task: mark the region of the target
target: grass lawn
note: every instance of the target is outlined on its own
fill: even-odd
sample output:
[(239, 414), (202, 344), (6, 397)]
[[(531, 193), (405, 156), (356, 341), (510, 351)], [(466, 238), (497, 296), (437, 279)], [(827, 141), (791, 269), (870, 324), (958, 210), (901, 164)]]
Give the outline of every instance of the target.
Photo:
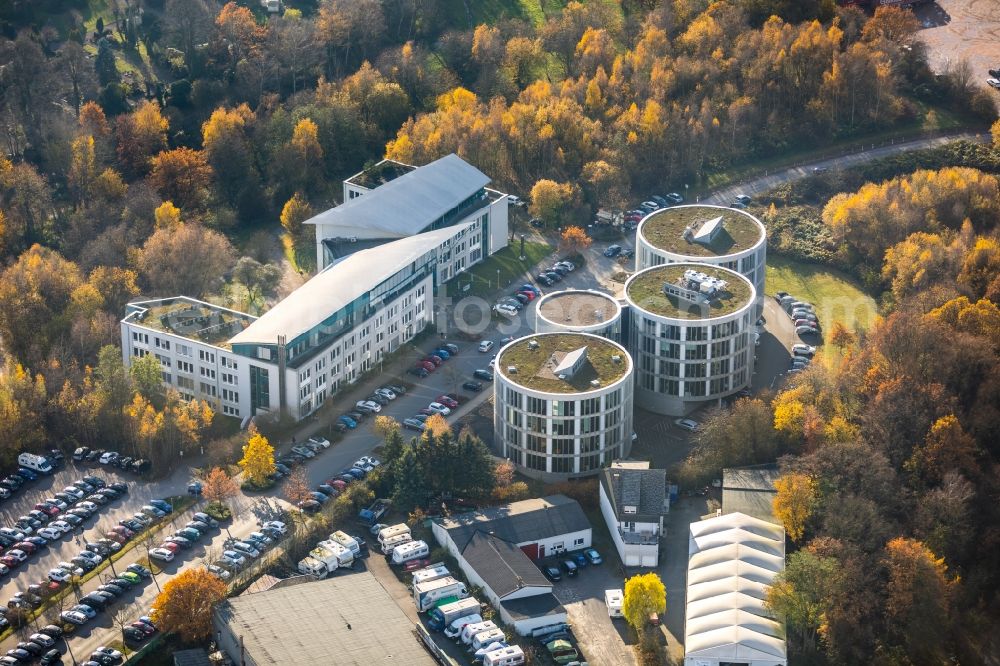
[(804, 263), (780, 257), (768, 256), (766, 272), (766, 291), (769, 296), (779, 291), (784, 291), (815, 305), (817, 314), (828, 332), (833, 321), (840, 321), (850, 330), (869, 328), (877, 314), (876, 302), (871, 296), (862, 291), (849, 276), (821, 265)]
[(504, 248), (473, 267), (449, 283), (449, 293), (452, 297), (475, 296), (488, 297), (498, 288), (497, 279), (499, 270), (499, 284), (505, 287), (515, 283), (520, 284), (529, 279), (524, 274), (531, 269), (546, 256), (552, 253), (554, 248), (549, 244), (526, 241), (524, 245), (525, 257), (523, 261), (519, 258), (520, 242), (516, 240), (512, 245)]
[(285, 256), (296, 271), (309, 275), (316, 273), (316, 264), (315, 247), (311, 244), (304, 242), (294, 243), (289, 234), (285, 233), (281, 236)]

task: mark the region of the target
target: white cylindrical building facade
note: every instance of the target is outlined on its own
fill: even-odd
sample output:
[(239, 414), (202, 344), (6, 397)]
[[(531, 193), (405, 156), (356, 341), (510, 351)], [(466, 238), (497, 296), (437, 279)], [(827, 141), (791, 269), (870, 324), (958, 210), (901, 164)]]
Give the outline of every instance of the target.
[(589, 333), (617, 341), (621, 341), (621, 306), (617, 300), (610, 295), (599, 291), (570, 289), (547, 293), (539, 299), (536, 310), (535, 330), (539, 333), (554, 332), (574, 332)]
[(705, 403), (730, 395), (750, 385), (753, 371), (756, 290), (747, 278), (733, 270), (697, 263), (683, 263), (657, 266), (638, 272), (625, 283), (625, 297), (630, 309), (629, 340), (636, 365), (635, 398), (637, 405), (650, 411), (671, 416), (683, 416)]
[(726, 207), (696, 204), (665, 208), (649, 214), (638, 225), (636, 239), (636, 271), (669, 263), (698, 262), (730, 269), (743, 275), (753, 284), (757, 294), (757, 316), (762, 312), (765, 280), (766, 246), (766, 228), (756, 217), (744, 211)]
[(618, 343), (588, 333), (542, 333), (523, 337), (500, 349), (495, 363), (494, 402), (495, 435), (502, 456), (512, 461), (522, 473), (534, 478), (556, 480), (593, 475), (613, 460), (627, 457), (630, 451), (633, 417), (633, 361), (627, 350)]

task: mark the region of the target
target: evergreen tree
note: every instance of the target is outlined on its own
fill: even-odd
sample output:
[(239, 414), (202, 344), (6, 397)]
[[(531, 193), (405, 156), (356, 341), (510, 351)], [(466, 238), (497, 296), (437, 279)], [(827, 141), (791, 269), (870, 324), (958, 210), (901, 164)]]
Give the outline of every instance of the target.
[(118, 83), (120, 79), (115, 60), (115, 55), (107, 39), (101, 38), (98, 44), (98, 51), (95, 60), (95, 70), (99, 79), (101, 86), (106, 86), (111, 83)]

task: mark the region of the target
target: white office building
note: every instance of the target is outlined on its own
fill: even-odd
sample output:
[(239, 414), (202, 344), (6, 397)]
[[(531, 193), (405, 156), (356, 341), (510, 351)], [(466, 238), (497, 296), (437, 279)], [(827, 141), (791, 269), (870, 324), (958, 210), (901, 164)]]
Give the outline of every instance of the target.
[(465, 268), (508, 245), (508, 195), (488, 188), (490, 178), (452, 153), (424, 166), (415, 167), (390, 160), (384, 160), (344, 181), (344, 203), (319, 214), (304, 222), (315, 227), (317, 266), (326, 267), (358, 246), (364, 247), (448, 227), (463, 226), (468, 230), (459, 253), (467, 255), (464, 265), (461, 260), (442, 268), (442, 281), (446, 281)]
[[(378, 368), (383, 359), (423, 331), (434, 320), (434, 289), (486, 256), (490, 241), (485, 234), (496, 232), (506, 241), (506, 195), (484, 204), (477, 194), (481, 212), (500, 200), (505, 212), (490, 219), (490, 213), (456, 218), (392, 238), (346, 243), (350, 252), (329, 262), (321, 272), (261, 316), (255, 317), (183, 296), (147, 299), (129, 304), (121, 324), (123, 358), (127, 366), (133, 358), (153, 353), (160, 362), (164, 383), (177, 389), (186, 399), (201, 398), (218, 405), (220, 413), (237, 418), (283, 413), (300, 420), (318, 409), (327, 398), (368, 371)], [(409, 176), (435, 174), (440, 178), (454, 176), (451, 171), (480, 173), (452, 155), (444, 160), (450, 167), (445, 173), (418, 167), (383, 187), (387, 188)], [(375, 204), (384, 197), (381, 186), (362, 197)], [(427, 203), (433, 216), (443, 200), (442, 195)], [(411, 218), (421, 218), (418, 199), (412, 200)], [(451, 208), (461, 207), (463, 199), (456, 199)], [(398, 200), (387, 196), (387, 206)]]
[(695, 262), (719, 266), (741, 273), (754, 285), (758, 302), (757, 317), (762, 312), (764, 295), (766, 251), (767, 240), (765, 227), (756, 217), (742, 210), (711, 205), (698, 204), (670, 207), (650, 213), (639, 224), (636, 237), (636, 271), (665, 264)]
[(502, 456), (509, 459), (526, 475), (547, 480), (556, 480), (597, 474), (601, 467), (615, 459), (626, 457), (631, 448), (633, 359), (621, 345), (601, 337), (584, 333), (545, 333), (520, 338), (503, 347), (497, 355), (495, 371), (495, 433)]
[(749, 386), (753, 370), (756, 290), (746, 277), (731, 270), (707, 265), (678, 263), (661, 265), (638, 272), (625, 283), (625, 297), (630, 309), (629, 339), (636, 365), (635, 398), (637, 404), (647, 410), (671, 416), (683, 416), (703, 404), (735, 393)]

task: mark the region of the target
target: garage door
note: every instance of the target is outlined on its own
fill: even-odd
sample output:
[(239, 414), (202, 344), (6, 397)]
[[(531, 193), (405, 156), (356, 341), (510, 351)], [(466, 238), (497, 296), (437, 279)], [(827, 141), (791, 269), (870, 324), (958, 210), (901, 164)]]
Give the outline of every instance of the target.
[(625, 566), (640, 566), (641, 561), (639, 556), (637, 555), (626, 554), (625, 561)]
[(657, 564), (657, 557), (654, 555), (644, 555), (641, 562), (641, 566), (646, 567), (655, 567)]
[(522, 546), (521, 545), (521, 549), (530, 559), (534, 560), (538, 559), (539, 555), (539, 548), (537, 543), (533, 544), (529, 544)]

